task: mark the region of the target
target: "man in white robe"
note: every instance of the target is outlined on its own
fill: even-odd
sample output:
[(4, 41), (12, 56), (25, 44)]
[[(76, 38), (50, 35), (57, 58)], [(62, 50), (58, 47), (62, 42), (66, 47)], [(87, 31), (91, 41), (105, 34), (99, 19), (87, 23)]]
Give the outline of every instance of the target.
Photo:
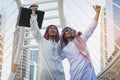
[(33, 35), (37, 42), (38, 42), (39, 46), (39, 61), (38, 65), (39, 65), (38, 71), (39, 75), (37, 76), (39, 76), (39, 80), (58, 80), (62, 79), (60, 80), (65, 80), (65, 77), (63, 68), (62, 61), (60, 55), (60, 49), (58, 45), (59, 35), (57, 27), (55, 25), (51, 25), (47, 27), (44, 37), (41, 34), (38, 27), (37, 19), (37, 15), (35, 13), (35, 7), (31, 7), (32, 9), (32, 14), (30, 19), (30, 23)]
[[(60, 48), (58, 44), (59, 38), (59, 33), (57, 27), (54, 25), (50, 25), (48, 26), (44, 35), (44, 38), (41, 34), (39, 30), (37, 19), (37, 16), (35, 12), (36, 12), (36, 8), (38, 7), (37, 5), (33, 5), (29, 8), (33, 9), (31, 10), (32, 12), (30, 20), (30, 24), (32, 32), (33, 35), (39, 45), (39, 49), (38, 64), (38, 80), (65, 80), (65, 76), (63, 67), (62, 62), (62, 60), (60, 54)], [(13, 63), (12, 66), (11, 73), (9, 77), (9, 80), (14, 80), (14, 77), (18, 67), (18, 63)]]
[(64, 69), (63, 70), (62, 60), (60, 54), (60, 48), (58, 44), (59, 37), (59, 33), (57, 27), (55, 25), (51, 25), (47, 27), (44, 37), (41, 34), (38, 27), (37, 16), (35, 13), (35, 9), (36, 11), (35, 7), (31, 7), (32, 9), (32, 14), (30, 20), (30, 24), (32, 31), (34, 37), (39, 45), (39, 59), (38, 68), (39, 66), (38, 71), (39, 75), (37, 76), (39, 76), (39, 80), (65, 80)]
[(63, 59), (66, 58), (67, 58), (70, 64), (70, 80), (96, 80), (96, 76), (93, 65), (92, 65), (88, 50), (87, 49), (86, 43), (89, 37), (91, 36), (95, 29), (97, 25), (97, 22), (99, 17), (100, 9), (101, 7), (97, 5), (94, 7), (93, 5), (93, 7), (96, 12), (96, 14), (93, 21), (90, 26), (88, 30), (87, 28), (87, 31), (81, 36), (76, 35), (75, 30), (74, 30), (69, 27), (64, 28), (62, 32), (60, 43), (62, 49), (61, 54), (61, 55)]

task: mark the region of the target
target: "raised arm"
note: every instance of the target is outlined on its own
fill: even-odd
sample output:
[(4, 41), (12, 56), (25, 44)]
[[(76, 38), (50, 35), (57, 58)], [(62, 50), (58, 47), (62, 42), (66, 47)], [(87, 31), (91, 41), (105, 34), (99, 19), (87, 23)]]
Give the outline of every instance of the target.
[(97, 21), (98, 21), (101, 8), (101, 6), (97, 5), (92, 7), (94, 8), (94, 9), (96, 13), (94, 17), (94, 20)]
[(43, 38), (39, 30), (37, 19), (37, 15), (35, 14), (36, 10), (36, 8), (35, 7), (31, 7), (32, 11), (31, 17), (30, 20), (30, 24), (32, 32), (32, 33), (34, 37), (38, 43), (42, 40), (40, 39), (44, 39)]
[(94, 17), (94, 19), (87, 30), (85, 31), (81, 37), (82, 37), (85, 42), (87, 41), (92, 34), (96, 28), (98, 21), (100, 12), (101, 6), (97, 5), (92, 7), (94, 8), (94, 9), (96, 13)]

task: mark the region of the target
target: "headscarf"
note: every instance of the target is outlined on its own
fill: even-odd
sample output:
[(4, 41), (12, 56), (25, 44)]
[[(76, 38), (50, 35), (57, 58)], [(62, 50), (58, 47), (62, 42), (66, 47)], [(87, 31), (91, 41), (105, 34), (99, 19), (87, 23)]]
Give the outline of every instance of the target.
[(55, 38), (55, 40), (58, 44), (59, 38), (59, 33), (57, 27), (54, 25), (49, 25), (46, 29), (44, 36), (44, 38), (48, 40), (49, 38), (49, 36), (48, 32), (49, 28), (53, 27), (52, 26), (56, 27), (57, 34)]
[[(86, 58), (87, 58), (89, 64), (91, 68), (92, 67), (91, 63), (89, 59), (89, 56), (86, 50), (86, 44), (85, 43), (80, 36), (81, 35), (83, 34), (80, 32), (76, 34), (76, 30), (72, 29), (70, 30), (72, 30), (74, 35), (74, 39), (73, 40), (75, 45), (79, 51), (79, 54), (81, 54)], [(67, 28), (71, 28), (69, 27), (65, 27), (62, 31), (61, 35), (60, 40), (61, 49), (63, 49), (68, 43), (65, 37), (64, 36), (65, 32)]]
[[(67, 28), (69, 28), (74, 32), (73, 35), (74, 33), (74, 37), (73, 41), (75, 45), (78, 49), (80, 54), (84, 55), (87, 59), (88, 58), (88, 54), (84, 52), (86, 48), (86, 45), (82, 39), (79, 35), (77, 35), (75, 30), (70, 28), (70, 27), (65, 27), (62, 31), (60, 40), (60, 44), (62, 49), (68, 44), (68, 42), (64, 36), (64, 34)], [(80, 35), (83, 33), (79, 32), (80, 33), (82, 33)]]

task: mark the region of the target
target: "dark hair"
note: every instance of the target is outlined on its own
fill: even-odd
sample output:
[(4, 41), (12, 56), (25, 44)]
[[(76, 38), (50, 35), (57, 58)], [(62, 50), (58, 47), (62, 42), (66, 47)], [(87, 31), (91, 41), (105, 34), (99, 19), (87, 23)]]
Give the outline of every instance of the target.
[(49, 38), (48, 32), (49, 28), (53, 27), (52, 26), (56, 27), (57, 34), (55, 38), (55, 40), (58, 44), (59, 38), (59, 33), (58, 28), (54, 25), (49, 25), (46, 29), (44, 36), (44, 38), (48, 40)]
[(68, 43), (67, 38), (66, 40), (65, 35), (66, 29), (70, 28), (72, 30), (70, 27), (65, 27), (62, 31), (60, 38), (60, 44), (61, 48), (65, 48), (63, 47), (66, 46)]
[(78, 32), (76, 35), (76, 30), (73, 29), (69, 27), (65, 27), (62, 31), (60, 38), (60, 42), (61, 48), (64, 48), (68, 43), (67, 39), (65, 37), (65, 32), (66, 32), (68, 28), (72, 30), (72, 32), (73, 30), (75, 35), (73, 37), (77, 36), (81, 36), (82, 34), (82, 32)]

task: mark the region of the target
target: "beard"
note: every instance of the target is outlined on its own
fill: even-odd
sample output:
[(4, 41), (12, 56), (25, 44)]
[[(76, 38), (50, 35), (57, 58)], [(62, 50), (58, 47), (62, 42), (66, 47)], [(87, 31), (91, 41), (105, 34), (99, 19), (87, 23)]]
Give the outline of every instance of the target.
[(66, 37), (68, 38), (72, 38), (73, 40), (74, 36), (75, 35), (71, 34)]
[(48, 35), (51, 37), (56, 37), (56, 35)]
[(50, 37), (55, 37), (57, 34), (58, 33), (54, 30), (52, 30), (49, 34)]
[(50, 34), (49, 36), (52, 37), (56, 37), (56, 36), (55, 32), (54, 34)]

